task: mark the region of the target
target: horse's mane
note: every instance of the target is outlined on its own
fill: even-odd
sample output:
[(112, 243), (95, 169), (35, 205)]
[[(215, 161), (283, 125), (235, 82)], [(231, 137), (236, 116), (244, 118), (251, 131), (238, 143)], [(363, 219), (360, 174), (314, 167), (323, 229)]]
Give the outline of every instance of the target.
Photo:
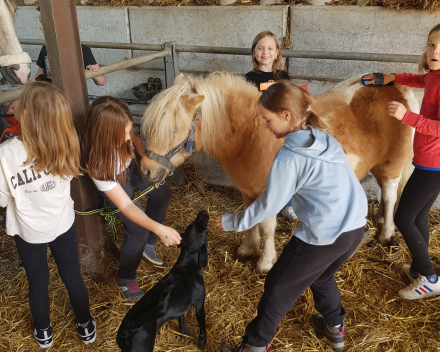
[(227, 97), (243, 94), (247, 94), (254, 95), (257, 100), (259, 94), (253, 85), (247, 82), (243, 77), (225, 72), (218, 72), (210, 74), (206, 79), (201, 78), (187, 77), (183, 80), (178, 82), (155, 97), (146, 111), (142, 123), (142, 135), (147, 140), (154, 136), (155, 140), (160, 140), (164, 145), (168, 143), (168, 147), (172, 147), (174, 133), (182, 129), (189, 130), (193, 117), (188, 115), (183, 102), (182, 97), (186, 97), (193, 98), (199, 95), (203, 95), (204, 99), (200, 105), (200, 112), (202, 120), (201, 127), (203, 141), (204, 145), (215, 143), (215, 138), (222, 138), (225, 133), (230, 130), (230, 126), (228, 106), (228, 101)]

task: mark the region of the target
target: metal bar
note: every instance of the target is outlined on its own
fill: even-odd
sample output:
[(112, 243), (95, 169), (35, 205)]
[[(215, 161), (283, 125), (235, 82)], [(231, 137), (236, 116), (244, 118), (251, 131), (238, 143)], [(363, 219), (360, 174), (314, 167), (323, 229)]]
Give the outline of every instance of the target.
[[(82, 45), (83, 44), (89, 47), (96, 48), (120, 49), (136, 50), (155, 51), (160, 51), (163, 49), (163, 45), (159, 44), (152, 44), (130, 43), (118, 43), (102, 42), (98, 42), (82, 41)], [(21, 44), (30, 45), (44, 45), (46, 41), (38, 39), (19, 39)]]
[(165, 81), (165, 88), (168, 88), (172, 86), (175, 77), (174, 72), (173, 48), (174, 45), (175, 47), (175, 43), (167, 42), (164, 45), (164, 50), (168, 50), (170, 53), (170, 55), (165, 57), (164, 58)]
[[(162, 51), (155, 53), (142, 56), (131, 59), (126, 60), (109, 65), (101, 66), (98, 72), (95, 72), (88, 70), (85, 71), (85, 75), (86, 79), (89, 79), (101, 75), (109, 73), (134, 66), (145, 62), (164, 57), (170, 54), (170, 50), (162, 50)], [(13, 90), (1, 93), (0, 95), (0, 104), (17, 99), (23, 88)]]
[(156, 59), (168, 56), (172, 53), (169, 49), (167, 49), (158, 52), (141, 56), (131, 59), (125, 60), (115, 63), (109, 65), (101, 66), (97, 72), (95, 72), (88, 70), (85, 71), (85, 75), (87, 79), (95, 77), (101, 75), (124, 69), (144, 63)]
[[(367, 53), (345, 52), (319, 51), (293, 50), (284, 49), (280, 51), (284, 57), (321, 59), (344, 60), (374, 61), (383, 62), (418, 63), (419, 55), (386, 54), (382, 53)], [(208, 53), (215, 54), (240, 55), (250, 55), (250, 48), (244, 48), (219, 47), (205, 46), (200, 46), (178, 45), (174, 48), (176, 52)], [(163, 45), (131, 43), (114, 43), (92, 42), (83, 42), (86, 46), (97, 48), (122, 49), (159, 51), (163, 49)], [(21, 44), (39, 45), (44, 44), (43, 40), (20, 39)]]

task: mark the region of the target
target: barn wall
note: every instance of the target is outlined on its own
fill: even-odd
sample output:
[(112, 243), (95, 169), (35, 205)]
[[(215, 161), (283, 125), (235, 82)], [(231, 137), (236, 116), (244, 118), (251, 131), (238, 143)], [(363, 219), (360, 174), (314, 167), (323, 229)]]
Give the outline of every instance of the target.
[[(435, 14), (422, 11), (395, 11), (377, 7), (329, 6), (314, 6), (294, 5), (290, 6), (270, 6), (178, 7), (126, 7), (118, 8), (96, 7), (77, 7), (81, 39), (86, 41), (124, 42), (160, 44), (170, 40), (180, 44), (243, 47), (249, 47), (255, 35), (262, 30), (272, 30), (281, 41), (288, 34), (291, 39), (291, 49), (310, 50), (412, 54), (417, 55), (422, 53), (428, 30), (440, 21)], [(288, 59), (288, 72), (297, 84), (308, 84), (311, 94), (318, 94), (329, 90), (340, 80), (365, 72), (417, 72), (417, 65), (411, 64), (301, 59)], [(130, 69), (109, 74), (107, 86), (96, 87), (92, 81), (88, 80), (89, 94), (100, 95), (108, 94), (121, 98), (133, 98), (131, 88), (145, 81), (150, 76), (163, 78), (163, 63), (159, 60)], [(181, 71), (197, 74), (221, 70), (244, 73), (251, 69), (250, 58), (241, 56), (181, 53), (179, 57)], [(19, 38), (43, 39), (43, 35), (39, 30), (38, 14), (34, 7), (19, 7), (16, 17), (16, 25)], [(99, 64), (103, 65), (144, 54), (139, 51), (107, 49), (92, 49)], [(197, 156), (200, 173), (212, 182), (226, 184), (230, 182), (215, 162), (203, 156)], [(377, 197), (379, 190), (369, 176), (363, 183), (368, 196)], [(24, 46), (34, 61), (38, 58), (39, 46)], [(413, 90), (420, 103), (423, 96), (423, 90)], [(440, 203), (436, 202), (435, 206), (440, 209)], [(37, 70), (33, 64), (33, 73)]]

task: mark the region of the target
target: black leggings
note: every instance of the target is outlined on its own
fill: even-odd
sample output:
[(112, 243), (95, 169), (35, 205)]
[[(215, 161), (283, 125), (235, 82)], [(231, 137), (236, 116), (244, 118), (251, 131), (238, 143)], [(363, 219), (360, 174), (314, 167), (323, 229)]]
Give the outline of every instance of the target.
[[(70, 301), (76, 317), (76, 322), (82, 324), (88, 322), (90, 318), (88, 292), (80, 272), (76, 227), (75, 222), (69, 230), (48, 244), (50, 248), (57, 265), (59, 274), (65, 285), (69, 293)], [(49, 270), (47, 260), (47, 243), (37, 244), (25, 242), (19, 235), (14, 236), (17, 248), (25, 269), (29, 284), (29, 302), (34, 320), (34, 327), (42, 329), (47, 328), (50, 323), (50, 304), (48, 287), (49, 281)]]
[(395, 224), (402, 235), (412, 255), (412, 269), (424, 276), (432, 276), (435, 272), (428, 252), (429, 238), (428, 213), (440, 192), (440, 172), (423, 170), (416, 168), (410, 177), (403, 191), (395, 216)]
[(350, 256), (354, 253), (361, 241), (364, 233), (364, 226), (355, 230), (343, 233), (339, 236), (333, 244), (321, 246), (307, 244), (294, 236), (285, 247), (281, 255), (266, 277), (263, 295), (259, 302), (257, 316), (247, 325), (244, 340), (251, 346), (260, 347), (267, 346), (274, 337), (278, 325), (281, 320), (293, 306), (297, 300), (309, 286), (312, 290), (316, 310), (322, 314), (329, 326), (335, 326), (343, 322), (345, 315), (345, 311), (341, 304), (341, 299), (338, 287), (335, 280), (334, 275)]

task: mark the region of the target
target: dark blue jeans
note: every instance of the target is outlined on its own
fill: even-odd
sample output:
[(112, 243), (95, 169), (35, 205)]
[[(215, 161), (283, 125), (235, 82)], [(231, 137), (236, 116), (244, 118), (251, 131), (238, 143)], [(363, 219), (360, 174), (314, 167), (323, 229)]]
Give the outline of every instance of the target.
[[(118, 216), (124, 224), (124, 239), (121, 254), (120, 264), (118, 273), (119, 277), (132, 280), (136, 279), (136, 271), (141, 261), (144, 248), (146, 244), (153, 245), (157, 242), (157, 235), (130, 220), (123, 214), (119, 211)], [(148, 193), (148, 199), (145, 213), (148, 217), (157, 222), (163, 223), (170, 201), (172, 194), (171, 188), (168, 184), (164, 184)], [(132, 186), (142, 191), (148, 188), (154, 184), (143, 177), (137, 160), (133, 160), (128, 169), (126, 183), (119, 183), (130, 198), (134, 199), (134, 194)], [(116, 209), (116, 207), (104, 193), (99, 191), (106, 201), (112, 208)], [(138, 208), (143, 209), (138, 200), (134, 203)]]

